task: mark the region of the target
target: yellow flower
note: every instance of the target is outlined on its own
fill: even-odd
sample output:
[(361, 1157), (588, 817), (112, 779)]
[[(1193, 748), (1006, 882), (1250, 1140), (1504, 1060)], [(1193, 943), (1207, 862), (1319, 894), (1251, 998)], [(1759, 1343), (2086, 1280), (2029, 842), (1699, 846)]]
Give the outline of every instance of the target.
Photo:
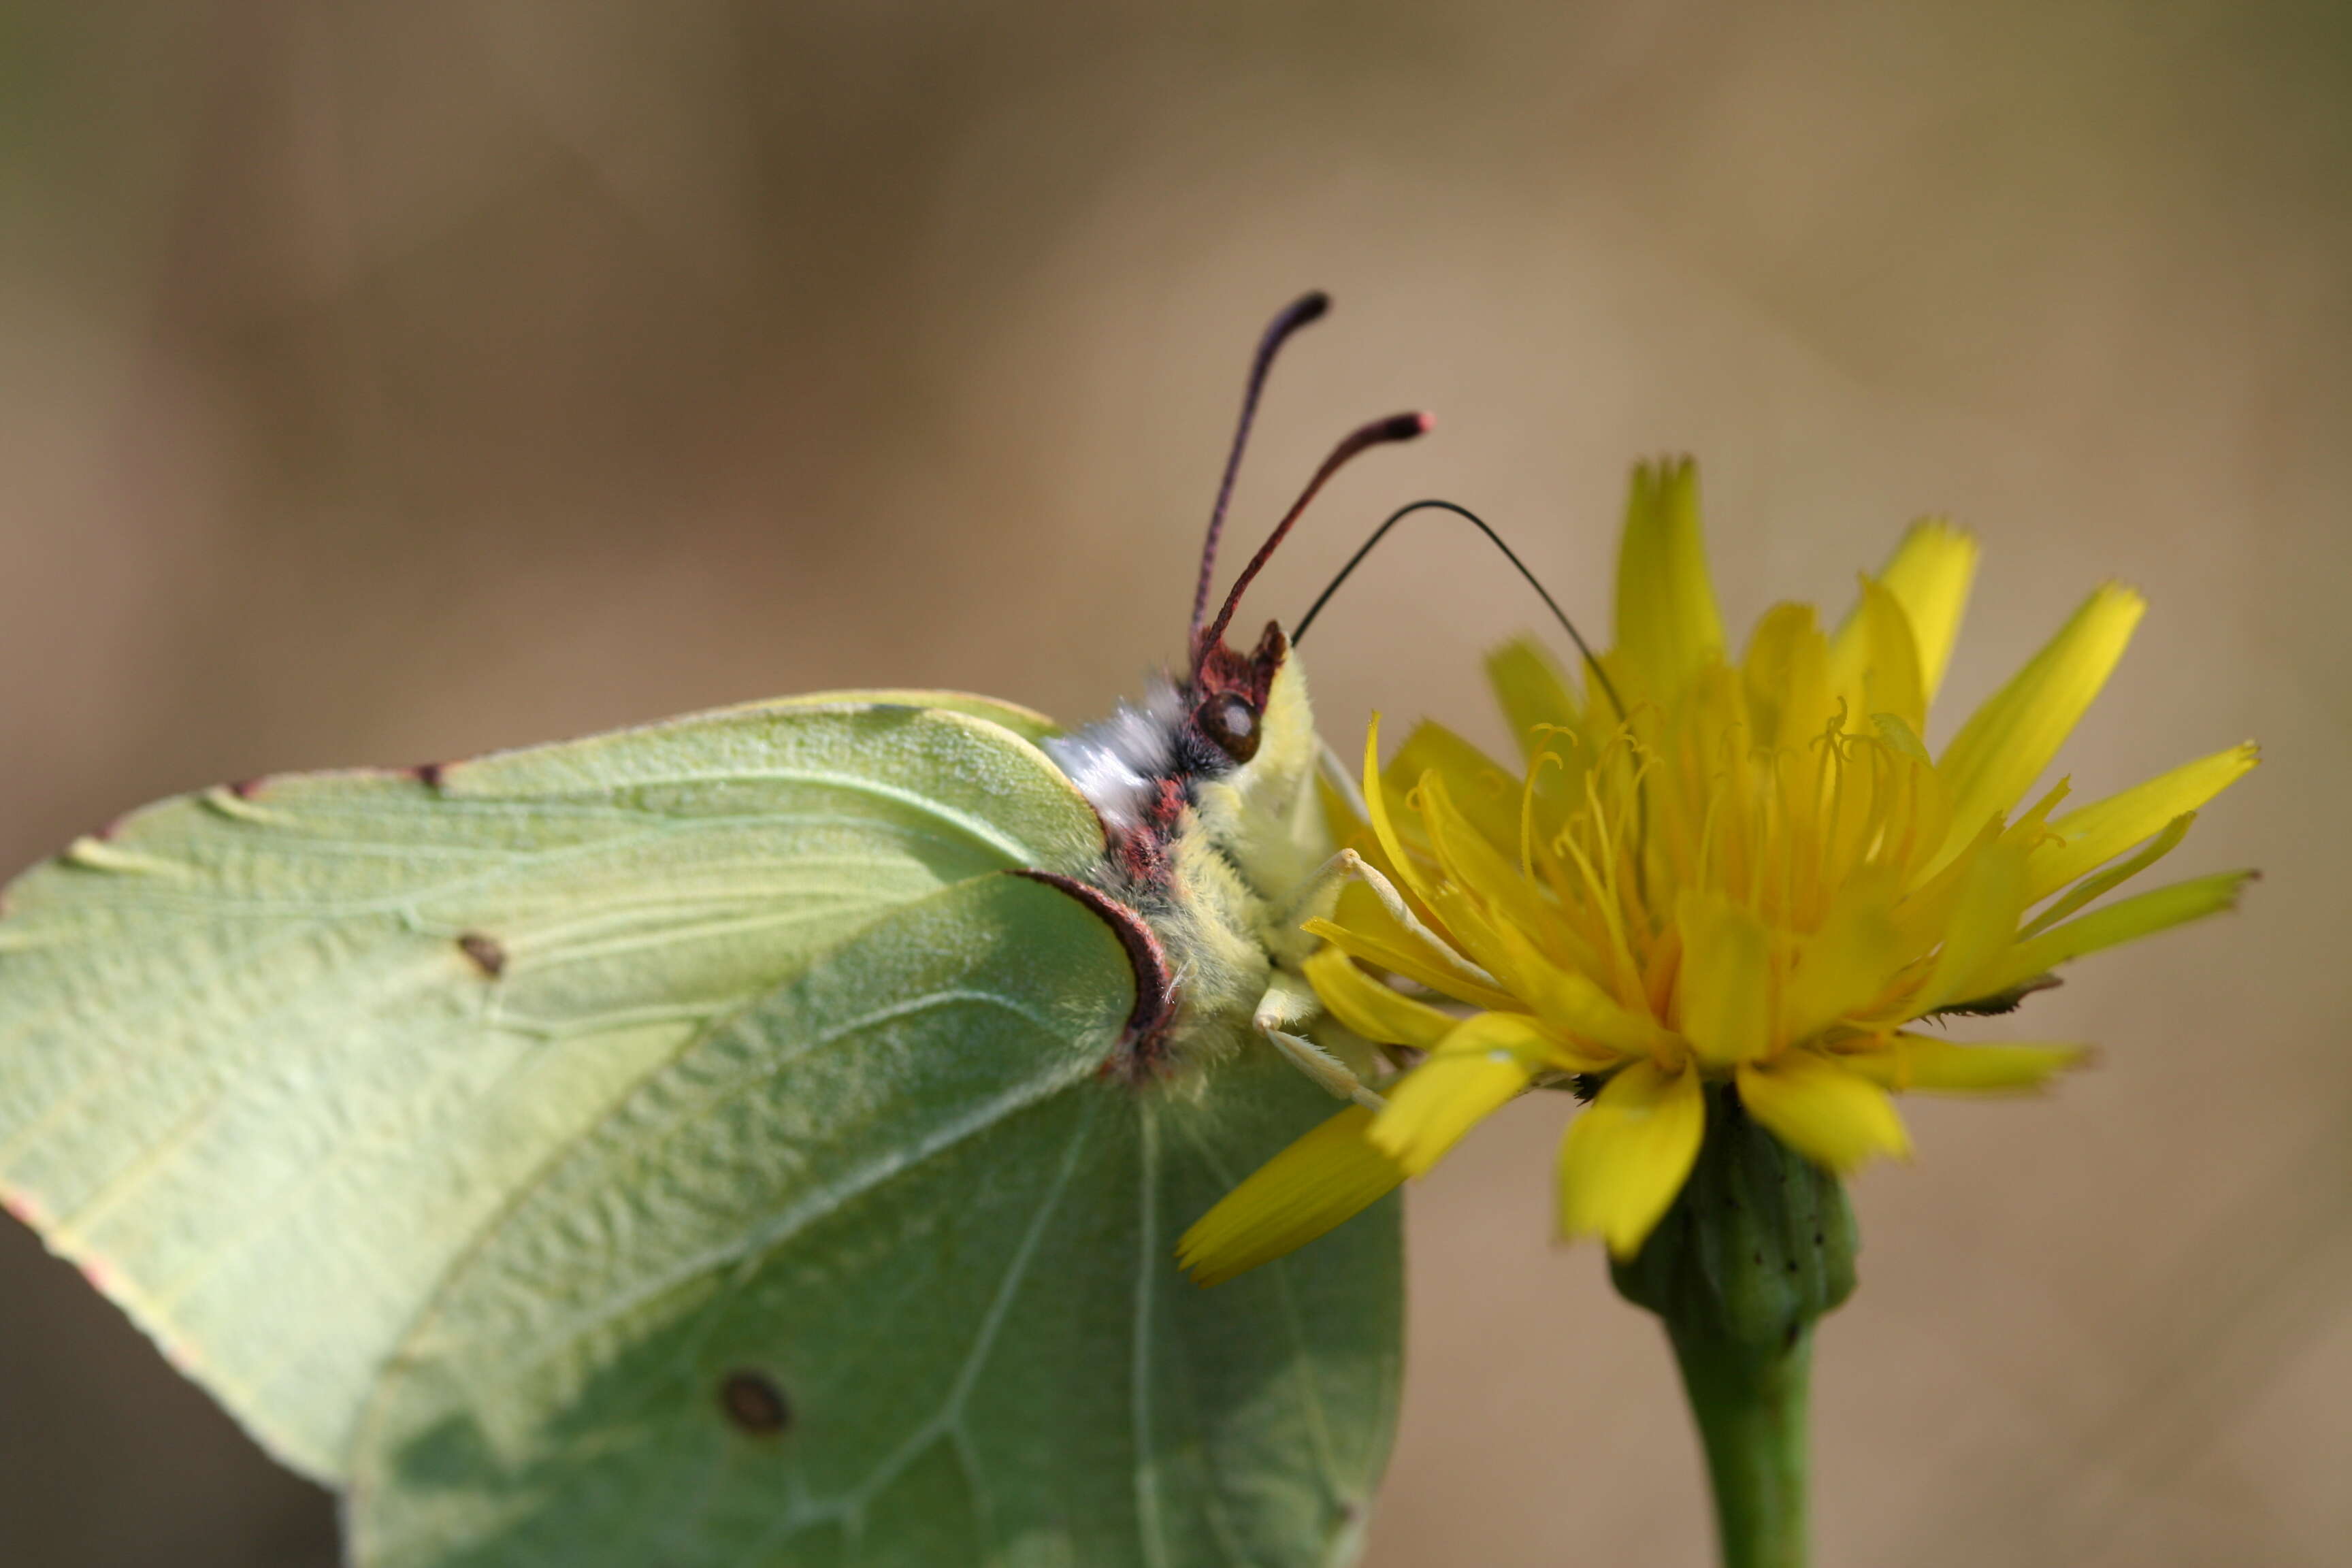
[[(1186, 1233), (1179, 1256), (1207, 1284), (1295, 1248), (1435, 1163), (1471, 1126), (1533, 1085), (1572, 1084), (1593, 1098), (1570, 1121), (1559, 1158), (1559, 1225), (1567, 1236), (1599, 1235), (1621, 1259), (1636, 1252), (1681, 1190), (1704, 1138), (1709, 1080), (1730, 1087), (1746, 1112), (1800, 1153), (1837, 1173), (1909, 1147), (1891, 1091), (1982, 1093), (2032, 1089), (2085, 1054), (2072, 1043), (1958, 1044), (1904, 1027), (1940, 1015), (2006, 1012), (2065, 962), (2231, 907), (2249, 872), (2197, 878), (2088, 909), (2179, 845), (2199, 807), (2255, 764), (2251, 743), (2208, 756), (2095, 804), (2066, 809), (2067, 783), (2025, 799), (2121, 657), (2145, 605), (2133, 590), (2105, 584), (1932, 758), (1921, 740), (1975, 572), (1975, 542), (1940, 521), (1917, 524), (1833, 632), (1802, 604), (1771, 608), (1731, 662), (1704, 557), (1694, 470), (1686, 462), (1637, 470), (1620, 556), (1616, 643), (1581, 698), (1537, 646), (1522, 640), (1494, 654), (1489, 670), (1526, 758), (1509, 772), (1445, 729), (1423, 724), (1381, 772), (1377, 719), (1366, 745), (1361, 879), (1345, 889), (1308, 973), (1331, 1018), (1414, 1064), (1388, 1088), (1385, 1110), (1349, 1109), (1274, 1159)], [(1462, 1017), (1367, 972), (1367, 967), (1475, 1011)]]

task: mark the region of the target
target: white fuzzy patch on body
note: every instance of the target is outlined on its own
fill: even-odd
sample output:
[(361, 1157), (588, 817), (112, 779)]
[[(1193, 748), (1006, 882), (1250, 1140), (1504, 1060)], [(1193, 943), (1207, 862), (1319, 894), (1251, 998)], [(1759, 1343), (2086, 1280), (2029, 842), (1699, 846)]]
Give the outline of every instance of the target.
[(1116, 836), (1139, 826), (1158, 790), (1157, 781), (1171, 772), (1175, 731), (1184, 717), (1183, 699), (1174, 684), (1162, 674), (1151, 677), (1140, 705), (1121, 702), (1110, 715), (1064, 736), (1045, 738), (1042, 745)]

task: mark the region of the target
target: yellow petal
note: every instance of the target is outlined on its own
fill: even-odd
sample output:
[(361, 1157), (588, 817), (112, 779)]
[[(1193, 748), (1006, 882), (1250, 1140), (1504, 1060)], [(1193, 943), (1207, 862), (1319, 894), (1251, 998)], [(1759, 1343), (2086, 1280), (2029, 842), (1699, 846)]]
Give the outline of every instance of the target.
[(1525, 758), (1531, 762), (1546, 728), (1573, 731), (1578, 728), (1581, 709), (1559, 664), (1541, 644), (1525, 636), (1497, 647), (1485, 660), (1490, 681)]
[(1811, 605), (1786, 603), (1774, 605), (1759, 619), (1742, 658), (1741, 674), (1755, 744), (1800, 752), (1822, 734), (1838, 706), (1832, 685), (1828, 641), (1820, 630)]
[(1947, 1004), (1985, 994), (1994, 988), (1979, 984), (1980, 976), (1995, 965), (2015, 940), (2024, 902), (2026, 849), (2021, 844), (1997, 840), (1976, 852), (1967, 864), (1931, 976), (1911, 1007), (1919, 1015)]
[(1215, 1285), (1281, 1257), (1333, 1228), (1388, 1194), (1404, 1179), (1403, 1168), (1371, 1144), (1365, 1136), (1373, 1112), (1352, 1105), (1304, 1134), (1244, 1181), (1184, 1233), (1176, 1250), (1179, 1262), (1202, 1287)]
[(1924, 729), (1927, 700), (1915, 629), (1900, 601), (1880, 582), (1864, 575), (1860, 598), (1835, 637), (1831, 652), (1831, 679), (1835, 689), (1847, 704), (1850, 718), (1884, 713), (1898, 718), (1907, 730)]
[(1553, 1053), (1553, 1042), (1532, 1018), (1524, 1014), (1484, 1013), (1460, 1023), (1434, 1054), (1409, 1072), (1388, 1091), (1388, 1102), (1370, 1125), (1369, 1136), (1375, 1145), (1396, 1160), (1410, 1175), (1420, 1175), (1432, 1167), (1469, 1129), (1521, 1092)]
[(1924, 880), (1915, 873), (1906, 882), (1906, 891), (1892, 913), (1906, 949), (1916, 952), (1932, 949), (1941, 941), (1969, 867), (1970, 858), (2000, 841), (2003, 824), (1999, 817), (1988, 822), (1962, 855), (1949, 859)]
[(1699, 516), (1696, 468), (1687, 458), (1636, 468), (1628, 506), (1617, 577), (1616, 622), (1619, 648), (1642, 688), (1659, 700), (1670, 702), (1699, 670), (1721, 658), (1726, 642), (1706, 562)]
[(2051, 836), (2046, 820), (2072, 792), (2071, 778), (2062, 776), (2052, 788), (2012, 821), (2008, 823), (2000, 837), (2003, 841), (2030, 849), (2045, 841)]
[(1843, 888), (1819, 931), (1801, 941), (1782, 996), (1783, 1038), (1799, 1043), (1876, 1000), (1887, 988), (1906, 961), (1898, 932), (1890, 914), (1895, 893), (1891, 875), (1864, 873)]
[(2037, 849), (2030, 865), (2029, 900), (2036, 901), (2158, 832), (2178, 816), (2200, 808), (2257, 764), (2259, 752), (2251, 742), (2187, 764), (2107, 798), (2084, 806), (2054, 820), (2049, 826), (2056, 837)]
[(1688, 1068), (1669, 1073), (1646, 1060), (1633, 1064), (1612, 1078), (1592, 1104), (1572, 1119), (1563, 1142), (1559, 1163), (1559, 1223), (1565, 1237), (1601, 1236), (1614, 1257), (1624, 1259), (1637, 1251), (1680, 1192), (1696, 1157), (1705, 1131), (1705, 1101), (1698, 1071)]
[(1972, 537), (1944, 521), (1930, 519), (1913, 525), (1878, 580), (1903, 609), (1915, 637), (1923, 700), (1931, 702), (1942, 681), (1964, 613), (1976, 566), (1979, 547)]
[[(1392, 968), (1459, 998), (1482, 1005), (1511, 1005), (1507, 992), (1510, 976), (1494, 973), (1498, 951), (1486, 913), (1456, 883), (1410, 858), (1387, 800), (1388, 789), (1377, 768), (1379, 715), (1374, 714), (1368, 735), (1364, 784), (1368, 813), (1383, 853), (1393, 862), (1405, 885), (1441, 925), (1459, 953), (1438, 948), (1427, 952), (1420, 968), (1391, 963), (1388, 958), (1366, 950), (1360, 936), (1342, 932), (1326, 921), (1309, 921), (1301, 927), (1372, 963)], [(1426, 971), (1429, 964), (1457, 972), (1465, 956), (1506, 989), (1499, 993), (1455, 973), (1442, 980), (1432, 979)], [(1430, 948), (1425, 936), (1392, 918), (1384, 923), (1393, 936), (1407, 939), (1410, 948)]]
[(2091, 1053), (2082, 1045), (2011, 1042), (1965, 1045), (1931, 1037), (1901, 1033), (1884, 1042), (1837, 1055), (1838, 1064), (1889, 1090), (1966, 1094), (2022, 1093), (2037, 1089), (2056, 1073), (2084, 1064)]
[(1382, 852), (1406, 887), (1425, 897), (1425, 877), (1406, 851), (1388, 806), (1385, 785), (1379, 762), (1379, 731), (1381, 716), (1376, 710), (1370, 719), (1361, 778), (1368, 816)]
[(1459, 955), (1441, 954), (1424, 939), (1386, 920), (1383, 910), (1370, 913), (1348, 912), (1346, 925), (1320, 918), (1302, 922), (1302, 931), (1319, 937), (1343, 952), (1369, 964), (1390, 971), (1473, 1006), (1509, 1009), (1517, 1004), (1508, 992), (1475, 982), (1464, 973)]
[[(1554, 965), (1523, 939), (1507, 930), (1499, 933), (1513, 950), (1512, 965), (1522, 1002), (1556, 1030), (1622, 1057), (1647, 1056), (1666, 1040), (1665, 1031), (1648, 1015), (1624, 1007), (1584, 974)], [(1575, 1063), (1580, 1068), (1597, 1068), (1613, 1064), (1605, 1059)]]
[(1768, 1064), (1744, 1064), (1736, 1076), (1741, 1102), (1753, 1118), (1792, 1149), (1819, 1164), (1842, 1173), (1855, 1169), (1874, 1154), (1908, 1155), (1909, 1141), (1898, 1113), (1882, 1088), (1813, 1051), (1788, 1051)]
[(1362, 972), (1344, 952), (1327, 946), (1306, 961), (1304, 970), (1324, 1006), (1345, 1026), (1370, 1041), (1432, 1050), (1460, 1021), (1452, 1015), (1403, 995)]
[(1425, 774), (1419, 790), (1423, 814), (1438, 861), (1451, 882), (1475, 895), (1499, 924), (1515, 926), (1523, 931), (1538, 931), (1550, 921), (1541, 895), (1523, 874), (1514, 853), (1517, 847), (1516, 803), (1508, 851), (1496, 845), (1471, 816), (1457, 806), (1454, 795), (1441, 773)]
[(1916, 633), (1902, 605), (1882, 584), (1864, 579), (1861, 612), (1865, 654), (1862, 669), (1865, 712), (1891, 714), (1900, 719), (1915, 731), (1925, 728), (1927, 698)]
[(1510, 962), (1517, 948), (1502, 934), (1510, 928), (1507, 921), (1499, 920), (1464, 885), (1449, 879), (1438, 879), (1430, 885), (1427, 901), (1454, 946), (1508, 994), (1518, 995), (1519, 979)]
[(2249, 870), (2208, 876), (2166, 886), (2105, 906), (2018, 943), (1997, 969), (1984, 975), (1977, 987), (1980, 994), (1997, 993), (2084, 954), (2136, 940), (2234, 907), (2244, 885), (2257, 874)]
[(2137, 854), (2078, 883), (2035, 917), (2021, 932), (2021, 937), (2032, 937), (2053, 926), (2151, 868), (2182, 842), (2198, 815), (2191, 810), (2175, 818)]
[(2095, 591), (2054, 637), (1967, 721), (1939, 760), (1937, 768), (1955, 799), (1955, 812), (1940, 859), (1955, 856), (1989, 819), (2012, 806), (2048, 765), (2102, 687), (2126, 647), (2146, 604), (2134, 590), (2110, 584)]
[(1720, 1066), (1753, 1058), (1768, 1048), (1772, 1017), (1769, 932), (1755, 913), (1722, 899), (1686, 892), (1680, 899), (1677, 917), (1685, 947), (1677, 983), (1679, 1030), (1705, 1063)]
[(1425, 720), (1414, 728), (1384, 771), (1384, 780), (1391, 791), (1411, 792), (1433, 772), (1444, 779), (1454, 806), (1497, 851), (1515, 858), (1518, 843), (1522, 776), (1517, 769), (1505, 769), (1476, 746), (1442, 724)]

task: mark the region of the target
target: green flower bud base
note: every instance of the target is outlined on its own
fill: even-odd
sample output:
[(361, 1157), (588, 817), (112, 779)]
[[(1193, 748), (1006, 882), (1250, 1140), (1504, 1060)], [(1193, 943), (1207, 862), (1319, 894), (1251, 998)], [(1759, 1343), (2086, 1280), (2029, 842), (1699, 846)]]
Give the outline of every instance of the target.
[(1857, 1233), (1838, 1179), (1791, 1152), (1745, 1114), (1730, 1087), (1710, 1085), (1706, 1135), (1692, 1173), (1673, 1206), (1635, 1258), (1612, 1266), (1619, 1292), (1664, 1319), (1707, 1458), (1725, 1568), (1801, 1568), (1806, 1561), (1806, 1413), (1812, 1325), (1852, 1294)]

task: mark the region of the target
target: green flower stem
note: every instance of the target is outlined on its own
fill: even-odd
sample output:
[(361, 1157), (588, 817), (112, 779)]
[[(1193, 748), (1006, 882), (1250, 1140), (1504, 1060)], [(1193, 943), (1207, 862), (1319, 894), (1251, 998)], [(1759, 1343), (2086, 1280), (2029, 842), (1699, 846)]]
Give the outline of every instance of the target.
[(1716, 1509), (1722, 1563), (1727, 1568), (1802, 1568), (1807, 1560), (1807, 1411), (1811, 1334), (1810, 1327), (1799, 1330), (1784, 1346), (1760, 1346), (1723, 1338), (1689, 1325), (1668, 1325), (1686, 1393), (1706, 1451)]
[(1612, 1265), (1612, 1279), (1623, 1297), (1659, 1314), (1667, 1328), (1707, 1458), (1725, 1568), (1801, 1568), (1807, 1558), (1807, 1394), (1813, 1325), (1854, 1289), (1858, 1235), (1837, 1177), (1793, 1153), (1747, 1115), (1730, 1086), (1710, 1084), (1705, 1140), (1691, 1173), (1671, 1208), (1635, 1256)]

